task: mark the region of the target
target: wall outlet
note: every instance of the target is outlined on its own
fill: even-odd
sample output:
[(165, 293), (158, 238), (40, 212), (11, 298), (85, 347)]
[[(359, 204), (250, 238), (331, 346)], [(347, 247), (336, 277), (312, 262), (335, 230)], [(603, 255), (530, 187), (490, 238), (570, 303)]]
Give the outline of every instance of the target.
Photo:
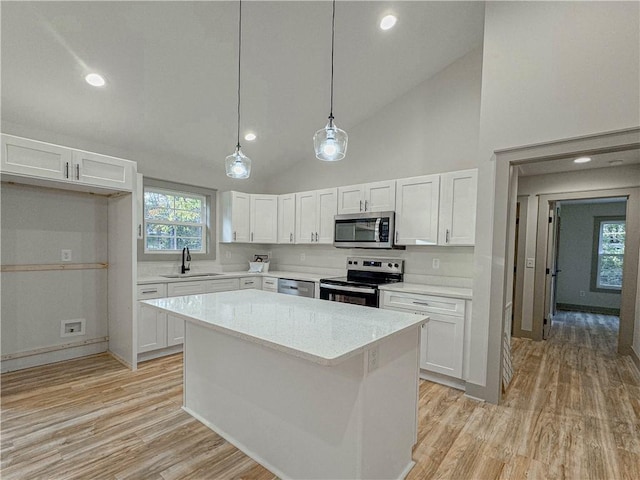
[(300, 261), (303, 261), (303, 263), (306, 259), (306, 255), (305, 253), (301, 253), (300, 256)]
[(70, 262), (72, 259), (72, 251), (69, 249), (62, 249), (61, 252), (61, 261), (66, 262)]
[(527, 258), (526, 261), (526, 268), (534, 268), (535, 266), (535, 258)]
[(233, 256), (232, 255), (231, 251), (226, 251), (225, 253), (225, 257), (228, 259), (229, 259)]
[(435, 269), (439, 269), (440, 267), (440, 260), (438, 258), (434, 258), (432, 261), (432, 268)]
[(272, 251), (268, 251), (267, 254), (270, 260), (272, 259), (273, 255), (272, 256)]
[(61, 320), (61, 330), (60, 337), (80, 336), (85, 335), (85, 331), (86, 319), (72, 319), (70, 320)]
[(584, 297), (586, 296), (586, 292), (584, 291), (580, 291), (579, 293), (580, 297)]
[(377, 344), (376, 346), (368, 350), (368, 371), (370, 372), (378, 368), (379, 364), (379, 347)]

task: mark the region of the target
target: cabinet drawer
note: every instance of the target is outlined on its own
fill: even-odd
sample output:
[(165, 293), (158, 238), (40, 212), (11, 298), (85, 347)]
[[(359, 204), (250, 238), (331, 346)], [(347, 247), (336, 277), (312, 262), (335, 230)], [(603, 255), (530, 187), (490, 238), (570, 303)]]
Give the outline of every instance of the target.
[(389, 308), (406, 310), (429, 313), (438, 313), (448, 315), (464, 317), (465, 311), (465, 301), (462, 299), (425, 295), (410, 294), (385, 291), (383, 295), (383, 308)]
[(277, 292), (278, 284), (278, 278), (274, 277), (264, 277), (262, 280), (262, 289), (266, 291), (268, 291)]
[(240, 279), (240, 289), (261, 289), (262, 287), (262, 279), (259, 277), (246, 277)]
[(206, 293), (206, 281), (194, 281), (192, 282), (184, 282), (170, 283), (168, 286), (168, 296), (175, 296), (190, 295), (197, 294)]
[(137, 296), (138, 300), (152, 299), (157, 298), (163, 298), (167, 296), (167, 284), (163, 283), (156, 284), (137, 285)]
[(232, 278), (228, 279), (212, 280), (201, 282), (205, 284), (204, 289), (204, 293), (210, 293), (226, 291), (238, 290), (240, 287), (240, 282), (238, 278)]

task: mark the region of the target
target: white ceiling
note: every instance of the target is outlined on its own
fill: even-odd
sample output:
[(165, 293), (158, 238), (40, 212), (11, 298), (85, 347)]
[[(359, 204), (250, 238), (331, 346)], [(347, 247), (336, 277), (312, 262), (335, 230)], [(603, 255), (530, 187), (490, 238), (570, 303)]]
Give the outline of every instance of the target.
[(590, 156), (592, 160), (587, 163), (577, 164), (573, 162), (575, 157), (560, 159), (552, 161), (543, 161), (530, 163), (519, 165), (519, 176), (525, 176), (542, 175), (551, 173), (572, 172), (576, 172), (582, 170), (601, 168), (626, 166), (636, 164), (640, 164), (640, 149), (631, 149), (626, 151), (604, 153)]
[[(221, 165), (235, 147), (238, 2), (86, 2), (2, 2), (2, 120), (133, 152), (156, 153), (189, 166)], [(325, 124), (329, 109), (331, 2), (274, 2), (264, 1), (243, 3), (242, 131), (254, 130), (259, 138), (252, 143), (241, 140), (244, 152), (254, 160), (253, 175), (264, 178), (291, 163), (312, 158), (312, 135)], [(335, 121), (344, 130), (373, 115), (376, 111), (482, 43), (484, 12), (483, 2), (338, 2), (336, 14)], [(106, 76), (109, 86), (98, 90), (87, 85), (82, 78), (92, 69)], [(390, 10), (400, 18), (395, 28), (384, 33), (377, 26), (380, 18)]]

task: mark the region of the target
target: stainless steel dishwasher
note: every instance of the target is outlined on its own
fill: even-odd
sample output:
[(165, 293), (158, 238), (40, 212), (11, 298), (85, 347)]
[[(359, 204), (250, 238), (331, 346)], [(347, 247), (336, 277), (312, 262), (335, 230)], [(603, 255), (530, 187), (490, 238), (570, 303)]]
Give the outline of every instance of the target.
[(310, 281), (305, 281), (282, 278), (278, 279), (278, 293), (314, 298), (315, 294), (315, 283)]

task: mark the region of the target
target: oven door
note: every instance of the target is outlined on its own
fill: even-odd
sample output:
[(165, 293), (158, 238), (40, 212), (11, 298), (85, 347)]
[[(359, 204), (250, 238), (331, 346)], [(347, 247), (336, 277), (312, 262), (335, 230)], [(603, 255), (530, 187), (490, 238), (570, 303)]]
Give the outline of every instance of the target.
[(336, 285), (320, 282), (320, 298), (326, 300), (344, 303), (354, 304), (378, 308), (379, 306), (379, 292), (377, 288), (369, 287), (364, 287), (344, 285)]

